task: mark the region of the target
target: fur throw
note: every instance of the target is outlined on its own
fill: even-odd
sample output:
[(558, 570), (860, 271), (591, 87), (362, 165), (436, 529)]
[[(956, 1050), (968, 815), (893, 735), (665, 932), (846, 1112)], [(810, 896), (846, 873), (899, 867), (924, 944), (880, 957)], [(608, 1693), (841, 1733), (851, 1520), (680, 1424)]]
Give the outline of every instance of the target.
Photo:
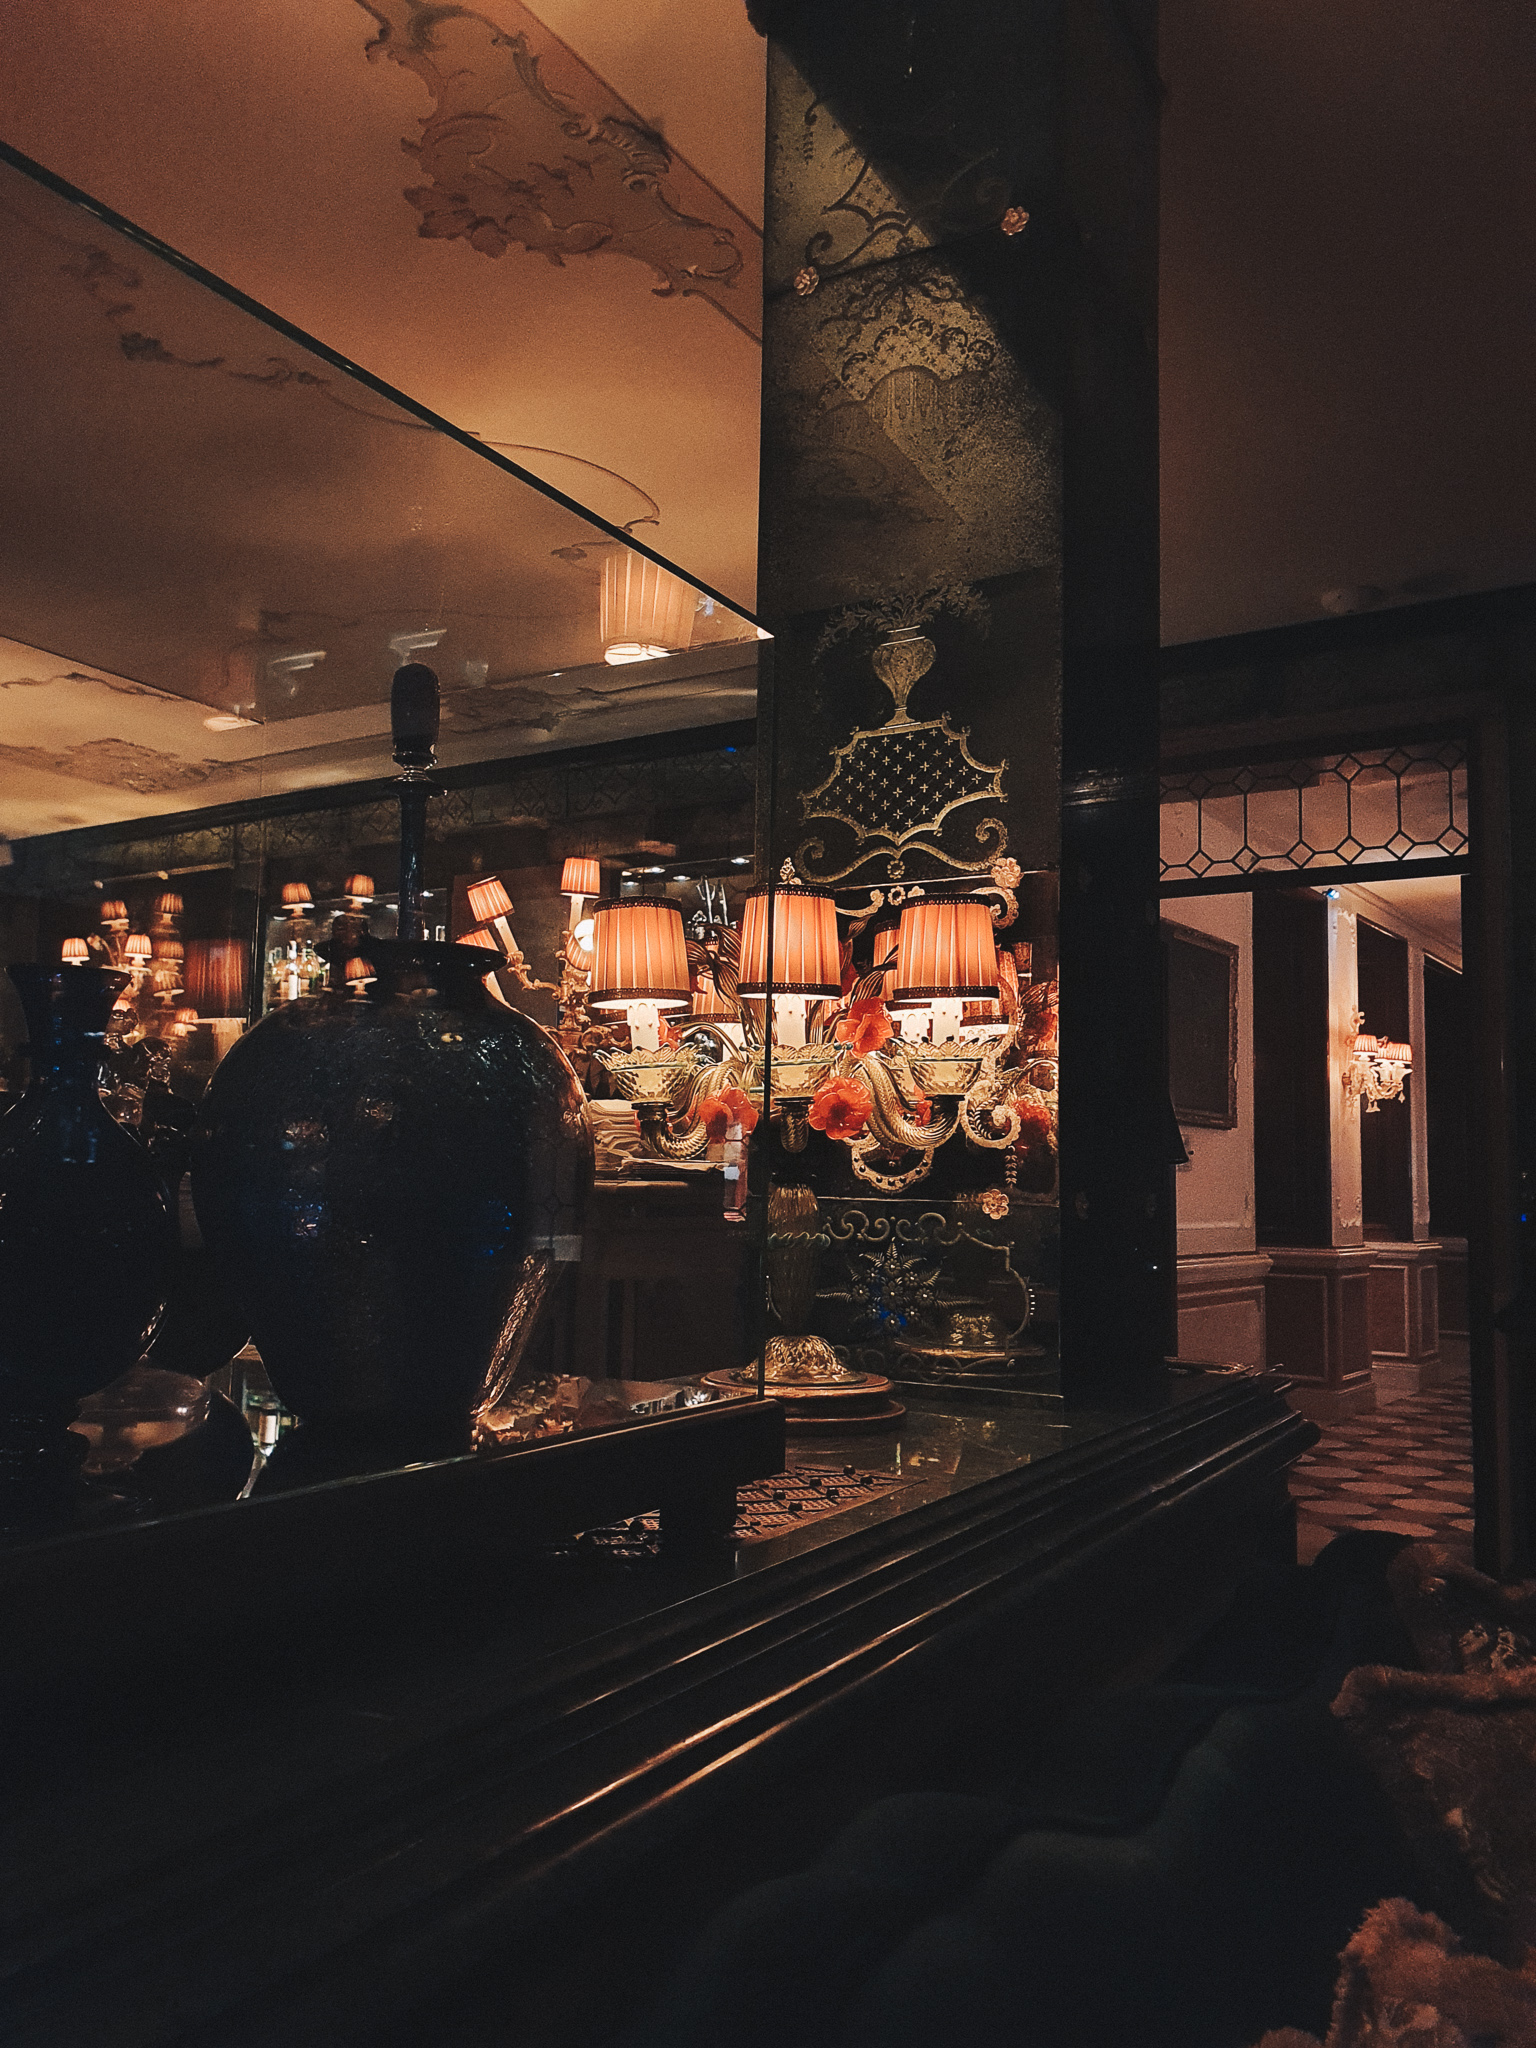
[(1536, 1965), (1517, 1972), (1486, 1957), (1467, 1954), (1446, 1924), (1398, 1898), (1374, 1906), (1343, 1953), (1327, 2042), (1290, 2028), (1265, 2035), (1258, 2048), (1531, 2048), (1536, 2041)]

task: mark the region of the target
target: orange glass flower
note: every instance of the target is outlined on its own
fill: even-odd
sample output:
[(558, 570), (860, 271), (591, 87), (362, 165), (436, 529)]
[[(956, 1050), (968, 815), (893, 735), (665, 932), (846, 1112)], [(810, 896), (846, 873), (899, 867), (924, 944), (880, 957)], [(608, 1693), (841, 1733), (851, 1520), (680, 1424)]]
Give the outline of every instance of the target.
[(1014, 1105), (1020, 1119), (1020, 1133), (1016, 1143), (1021, 1152), (1054, 1148), (1054, 1123), (1050, 1109), (1046, 1104), (1016, 1101)]
[(866, 998), (854, 1002), (846, 1016), (838, 1021), (835, 1027), (835, 1035), (838, 1041), (849, 1046), (857, 1057), (866, 1057), (894, 1035), (894, 1028), (879, 998)]
[(863, 1082), (843, 1076), (826, 1082), (815, 1094), (808, 1113), (808, 1120), (813, 1127), (833, 1139), (850, 1142), (860, 1134), (872, 1111), (872, 1097)]
[(759, 1109), (743, 1089), (731, 1085), (719, 1096), (706, 1097), (699, 1103), (699, 1113), (711, 1143), (723, 1142), (731, 1124), (738, 1124), (744, 1136), (750, 1134), (759, 1120)]

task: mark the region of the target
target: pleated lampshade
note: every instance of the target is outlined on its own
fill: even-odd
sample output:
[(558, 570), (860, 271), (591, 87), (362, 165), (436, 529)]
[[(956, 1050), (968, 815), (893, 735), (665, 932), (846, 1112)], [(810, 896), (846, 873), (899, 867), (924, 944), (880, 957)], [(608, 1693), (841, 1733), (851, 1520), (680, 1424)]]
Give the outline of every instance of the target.
[(124, 953), (129, 960), (141, 963), (148, 961), (152, 953), (152, 943), (148, 936), (143, 934), (131, 934), (124, 943)]
[(978, 900), (937, 900), (908, 905), (902, 912), (894, 984), (889, 1000), (893, 1008), (919, 1007), (937, 999), (980, 999), (997, 997), (999, 983), (994, 929), (989, 906)]
[(343, 885), (343, 895), (356, 902), (365, 902), (371, 900), (375, 892), (374, 878), (370, 875), (358, 873), (347, 877)]
[[(841, 977), (835, 899), (827, 894), (791, 885), (751, 892), (745, 900), (741, 932), (739, 994), (749, 996), (778, 995), (833, 997), (840, 993)], [(770, 972), (768, 953), (769, 901), (773, 904), (773, 955)]]
[(166, 921), (179, 917), (183, 914), (184, 906), (182, 896), (173, 891), (161, 894), (156, 900), (154, 907), (154, 915), (157, 920)]
[(700, 1020), (738, 1021), (738, 1012), (736, 1006), (726, 1001), (717, 988), (713, 975), (706, 970), (699, 977), (692, 994), (691, 1015)]
[(603, 905), (594, 913), (590, 1004), (597, 1009), (621, 1008), (636, 1002), (654, 1003), (661, 1009), (687, 1009), (691, 999), (683, 920), (679, 905), (663, 898), (627, 897)]
[(691, 585), (631, 550), (615, 547), (604, 561), (600, 609), (600, 634), (606, 660), (611, 666), (652, 659), (690, 646), (698, 596)]
[(572, 857), (564, 861), (560, 886), (562, 893), (590, 898), (601, 895), (601, 876), (598, 859), (590, 857)]
[(456, 943), (463, 945), (469, 945), (499, 953), (501, 950), (492, 934), (480, 929), (474, 929), (462, 936)]
[(128, 923), (128, 913), (126, 903), (118, 899), (103, 900), (100, 911), (100, 920), (104, 927)]
[(89, 949), (84, 938), (67, 938), (62, 942), (61, 953), (61, 960), (63, 964), (79, 965), (86, 964), (89, 958)]
[(513, 904), (500, 879), (494, 876), (470, 886), (467, 893), (470, 913), (478, 923), (485, 923), (501, 917), (509, 917), (513, 912)]
[(203, 1016), (227, 1018), (242, 1016), (246, 1007), (245, 975), (247, 952), (243, 942), (230, 938), (216, 939), (193, 939), (187, 943), (184, 977), (184, 991), (190, 1004)]
[(284, 907), (292, 914), (299, 914), (312, 908), (313, 900), (309, 886), (301, 882), (283, 884), (281, 892), (281, 900)]

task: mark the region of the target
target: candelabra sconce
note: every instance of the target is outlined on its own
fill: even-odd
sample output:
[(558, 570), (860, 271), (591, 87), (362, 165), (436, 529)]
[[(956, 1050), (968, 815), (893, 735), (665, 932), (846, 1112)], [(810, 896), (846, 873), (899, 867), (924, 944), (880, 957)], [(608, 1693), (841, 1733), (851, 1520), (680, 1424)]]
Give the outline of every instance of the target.
[[(558, 985), (535, 977), (529, 973), (526, 960), (510, 926), (515, 907), (499, 877), (492, 876), (468, 887), (468, 906), (478, 928), (459, 943), (473, 943), (501, 953), (501, 966), (512, 975), (521, 987), (529, 991), (546, 990), (559, 995)], [(486, 985), (493, 995), (507, 1007), (512, 1008), (491, 978)]]
[(1345, 1102), (1360, 1101), (1365, 1113), (1377, 1113), (1383, 1101), (1404, 1099), (1407, 1081), (1412, 1069), (1412, 1049), (1407, 1043), (1384, 1039), (1365, 1030), (1363, 1013), (1355, 1011), (1353, 1042), (1343, 1068), (1342, 1082)]
[(631, 1039), (628, 1048), (605, 1048), (596, 1055), (620, 1096), (634, 1103), (643, 1143), (651, 1154), (683, 1162), (703, 1157), (710, 1139), (696, 1106), (714, 1075), (678, 1037), (670, 1020), (687, 1012), (691, 1002), (686, 943), (680, 908), (667, 898), (628, 897), (601, 906), (593, 917), (589, 1003), (594, 1012), (623, 1012)]

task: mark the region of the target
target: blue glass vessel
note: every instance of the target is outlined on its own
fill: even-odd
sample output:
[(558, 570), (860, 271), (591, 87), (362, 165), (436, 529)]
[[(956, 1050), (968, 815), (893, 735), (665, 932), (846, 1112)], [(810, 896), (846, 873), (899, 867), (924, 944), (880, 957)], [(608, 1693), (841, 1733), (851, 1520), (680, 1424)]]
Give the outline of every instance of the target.
[(133, 1367), (153, 1333), (163, 1307), (178, 1243), (174, 1214), (160, 1175), (145, 1149), (103, 1108), (98, 1091), (106, 1030), (114, 1001), (128, 982), (126, 974), (90, 967), (13, 966), (10, 972), (27, 1014), (33, 1077), (23, 1097), (0, 1121), (0, 1512), (58, 1500), (85, 1450), (67, 1431), (79, 1401)]
[(481, 984), (487, 957), (476, 949), (418, 941), (368, 942), (375, 977), (363, 995), (304, 997), (271, 1013), (232, 1048), (210, 1083), (193, 1143), (192, 1190), (200, 1230), (249, 1328), (277, 1396), (307, 1423), (343, 1423), (434, 1446), (466, 1430), (474, 1410), (509, 1382), (559, 1262), (576, 1257), (593, 1153), (579, 1083), (555, 1043), (534, 1021), (492, 1003)]

